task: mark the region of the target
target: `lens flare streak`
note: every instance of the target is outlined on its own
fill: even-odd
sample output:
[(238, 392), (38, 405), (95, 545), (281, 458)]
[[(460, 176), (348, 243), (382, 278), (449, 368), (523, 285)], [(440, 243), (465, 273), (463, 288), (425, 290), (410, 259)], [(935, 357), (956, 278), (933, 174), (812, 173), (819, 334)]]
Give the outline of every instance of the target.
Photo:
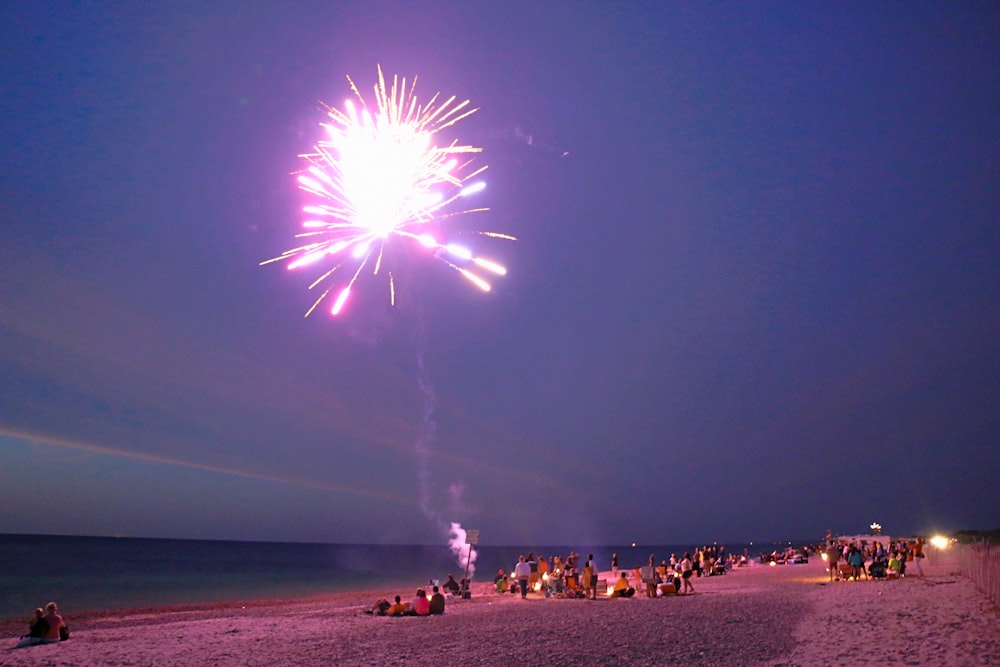
[[(487, 167), (474, 167), (472, 156), (483, 149), (457, 142), (437, 143), (438, 133), (477, 112), (468, 101), (457, 102), (454, 96), (439, 102), (440, 92), (422, 105), (414, 93), (416, 78), (407, 87), (407, 79), (394, 76), (388, 88), (380, 66), (374, 90), (375, 107), (370, 107), (350, 77), (346, 77), (356, 100), (346, 100), (343, 110), (327, 106), (328, 122), (322, 124), (325, 134), (311, 152), (300, 156), (309, 163), (297, 176), (298, 187), (312, 199), (304, 208), (303, 231), (296, 235), (302, 244), (260, 264), (286, 261), (289, 271), (324, 263), (324, 271), (310, 286), (310, 290), (330, 281), (340, 268), (352, 267), (351, 277), (340, 288), (329, 284), (307, 312), (307, 316), (332, 292), (336, 295), (330, 311), (334, 316), (342, 312), (357, 280), (368, 265), (373, 276), (382, 273), (391, 252), (401, 252), (399, 243), (433, 255), (485, 292), (492, 287), (476, 270), (503, 277), (507, 269), (493, 260), (477, 256), (470, 247), (439, 239), (450, 217), (489, 210), (485, 208), (455, 208), (459, 199), (482, 191), (486, 183), (477, 179)], [(387, 270), (390, 305), (395, 305), (396, 287), (392, 272)], [(496, 232), (476, 231), (480, 235), (493, 239), (516, 240), (513, 236)]]

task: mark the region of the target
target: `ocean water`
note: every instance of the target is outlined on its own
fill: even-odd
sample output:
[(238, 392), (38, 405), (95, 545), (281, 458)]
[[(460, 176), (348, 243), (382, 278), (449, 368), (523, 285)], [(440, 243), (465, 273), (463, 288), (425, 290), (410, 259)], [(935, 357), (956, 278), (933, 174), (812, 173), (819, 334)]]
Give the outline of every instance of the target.
[[(55, 599), (65, 613), (156, 605), (298, 597), (345, 591), (400, 586), (401, 593), (433, 579), (445, 580), (450, 572), (460, 579), (463, 572), (447, 545), (394, 545), (322, 544), (0, 534), (0, 618), (26, 618), (33, 609)], [(610, 569), (611, 554), (617, 552), (621, 569), (645, 564), (652, 552), (658, 562), (675, 553), (679, 556), (697, 545), (551, 546), (482, 546), (477, 547), (474, 581), (491, 581), (500, 567), (510, 573), (520, 554), (532, 551), (536, 557), (593, 553), (600, 569)], [(758, 544), (748, 547), (751, 557), (791, 544)], [(726, 545), (729, 552), (741, 553), (747, 545)]]

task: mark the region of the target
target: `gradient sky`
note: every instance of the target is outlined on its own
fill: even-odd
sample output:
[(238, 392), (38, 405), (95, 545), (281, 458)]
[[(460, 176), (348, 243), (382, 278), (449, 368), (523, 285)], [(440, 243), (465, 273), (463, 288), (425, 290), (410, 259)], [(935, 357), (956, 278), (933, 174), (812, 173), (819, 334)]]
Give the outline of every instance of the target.
[[(892, 534), (1000, 527), (1000, 10), (996, 3), (725, 3), (495, 2), (365, 2), (6, 3), (0, 19), (0, 532), (348, 542), (438, 543), (441, 521), (459, 521), (490, 544), (689, 543), (807, 538), (864, 531), (875, 520)], [(484, 295), (440, 263), (414, 253), (395, 308), (375, 289), (340, 318), (303, 315), (312, 302), (311, 275), (258, 264), (291, 246), (304, 200), (291, 175), (320, 134), (320, 100), (338, 106), (351, 95), (345, 74), (370, 90), (379, 63), (388, 74), (419, 75), (418, 95), (456, 94), (482, 108), (448, 135), (484, 149), (488, 186), (477, 202), (492, 209), (455, 226), (509, 232), (521, 240), (488, 247), (511, 271)], [(416, 441), (433, 426), (423, 479)]]

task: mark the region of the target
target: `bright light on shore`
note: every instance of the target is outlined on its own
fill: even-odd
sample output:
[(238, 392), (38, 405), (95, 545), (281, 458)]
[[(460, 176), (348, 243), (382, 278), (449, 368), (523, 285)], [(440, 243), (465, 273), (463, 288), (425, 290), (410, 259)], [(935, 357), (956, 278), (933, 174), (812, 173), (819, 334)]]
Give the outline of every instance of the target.
[(934, 547), (938, 549), (942, 549), (946, 548), (950, 545), (951, 541), (948, 537), (937, 535), (930, 539), (930, 544)]

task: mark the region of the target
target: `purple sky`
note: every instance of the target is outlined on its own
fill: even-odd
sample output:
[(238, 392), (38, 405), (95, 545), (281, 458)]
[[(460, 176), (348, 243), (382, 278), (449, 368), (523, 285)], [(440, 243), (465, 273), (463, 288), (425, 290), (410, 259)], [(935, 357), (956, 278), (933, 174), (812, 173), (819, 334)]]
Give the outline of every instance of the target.
[[(1000, 527), (1000, 204), (1000, 10), (995, 3), (431, 3), (421, 11), (391, 2), (15, 3), (2, 10), (0, 76), (0, 532), (400, 543), (441, 541), (439, 521), (459, 521), (493, 544), (683, 543), (818, 538), (828, 530), (855, 533), (878, 520), (889, 534)], [(290, 247), (304, 201), (291, 174), (319, 135), (320, 100), (339, 106), (350, 94), (345, 74), (369, 90), (379, 62), (388, 74), (419, 75), (418, 95), (455, 94), (482, 108), (448, 135), (484, 149), (488, 188), (477, 198), (492, 210), (456, 226), (510, 232), (521, 240), (488, 248), (511, 272), (484, 295), (441, 264), (413, 254), (394, 309), (375, 290), (341, 318), (302, 315), (312, 302), (311, 275), (257, 264)], [(428, 405), (434, 408), (424, 476), (417, 446)], [(417, 381), (421, 356), (429, 387)]]

